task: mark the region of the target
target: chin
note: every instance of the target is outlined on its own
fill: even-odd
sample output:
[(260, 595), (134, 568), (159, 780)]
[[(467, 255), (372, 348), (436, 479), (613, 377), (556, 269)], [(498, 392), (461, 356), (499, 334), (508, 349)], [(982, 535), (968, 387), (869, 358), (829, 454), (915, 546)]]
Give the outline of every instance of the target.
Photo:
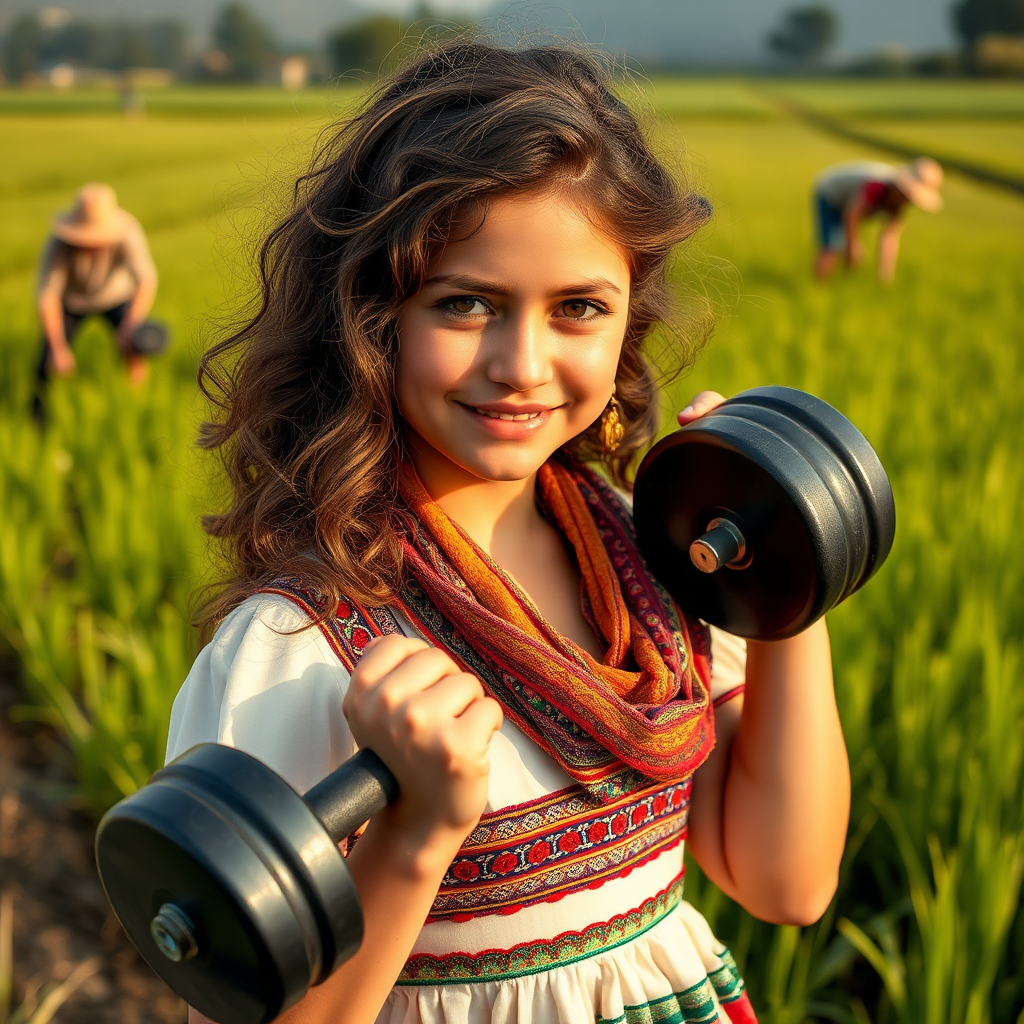
[(463, 468), (484, 480), (499, 482), (511, 482), (524, 480), (536, 473), (551, 454), (535, 454), (518, 453), (514, 456), (496, 454), (492, 459), (473, 459), (463, 463)]

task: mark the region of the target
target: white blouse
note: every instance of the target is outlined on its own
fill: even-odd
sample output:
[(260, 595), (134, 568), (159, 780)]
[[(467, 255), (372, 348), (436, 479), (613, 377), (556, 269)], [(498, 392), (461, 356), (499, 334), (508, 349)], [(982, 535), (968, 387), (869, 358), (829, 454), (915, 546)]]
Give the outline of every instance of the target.
[[(584, 1021), (621, 1024), (651, 1020), (714, 1021), (723, 1007), (732, 1021), (754, 1020), (730, 954), (712, 935), (702, 917), (682, 899), (683, 851), (690, 780), (632, 791), (598, 806), (556, 762), (507, 718), (490, 744), (489, 800), (480, 822), (453, 863), (404, 971), (377, 1019), (379, 1024), (579, 1024)], [(305, 792), (356, 751), (341, 708), (349, 676), (331, 647), (326, 629), (308, 626), (307, 613), (285, 596), (264, 593), (248, 599), (228, 616), (196, 660), (173, 705), (166, 758), (170, 760), (202, 741), (229, 744), (260, 758), (299, 792)], [(712, 627), (712, 700), (728, 699), (743, 687), (746, 643)], [(417, 635), (405, 618), (394, 612), (407, 635)]]

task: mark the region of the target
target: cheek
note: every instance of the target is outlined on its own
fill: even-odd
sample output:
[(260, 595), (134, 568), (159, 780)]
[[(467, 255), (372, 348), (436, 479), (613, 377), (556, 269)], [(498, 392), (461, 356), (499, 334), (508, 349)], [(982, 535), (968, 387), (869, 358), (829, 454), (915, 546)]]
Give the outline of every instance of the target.
[(600, 339), (593, 339), (593, 344), (581, 346), (571, 353), (571, 357), (564, 360), (563, 377), (579, 399), (588, 409), (596, 404), (598, 409), (603, 408), (613, 385), (622, 349), (622, 336), (617, 332)]
[(404, 411), (413, 407), (421, 407), (451, 390), (466, 376), (472, 364), (472, 350), (451, 332), (424, 323), (413, 315), (401, 319), (399, 323), (399, 340), (397, 364), (396, 387), (400, 410)]

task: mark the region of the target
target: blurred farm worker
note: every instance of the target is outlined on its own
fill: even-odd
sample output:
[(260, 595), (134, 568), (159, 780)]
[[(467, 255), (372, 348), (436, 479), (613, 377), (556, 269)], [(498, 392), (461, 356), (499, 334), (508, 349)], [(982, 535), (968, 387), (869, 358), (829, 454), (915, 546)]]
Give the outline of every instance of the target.
[(903, 223), (903, 212), (908, 203), (928, 212), (936, 212), (943, 207), (940, 192), (944, 172), (937, 162), (927, 157), (919, 157), (908, 166), (893, 166), (882, 162), (862, 161), (839, 164), (826, 169), (816, 179), (814, 189), (814, 206), (817, 219), (819, 251), (814, 272), (820, 278), (827, 278), (834, 269), (840, 253), (844, 253), (847, 267), (857, 266), (863, 258), (863, 245), (859, 236), (860, 223), (867, 217), (880, 216), (885, 219), (879, 238), (877, 274), (881, 281), (891, 281), (894, 275)]
[(55, 216), (41, 262), (37, 303), (45, 339), (37, 370), (40, 392), (51, 370), (64, 377), (73, 373), (77, 364), (70, 344), (85, 317), (100, 315), (112, 325), (132, 383), (141, 383), (149, 372), (146, 358), (132, 349), (132, 335), (150, 311), (157, 290), (157, 274), (143, 230), (137, 219), (119, 207), (114, 190), (105, 184), (85, 184), (78, 192), (73, 208)]

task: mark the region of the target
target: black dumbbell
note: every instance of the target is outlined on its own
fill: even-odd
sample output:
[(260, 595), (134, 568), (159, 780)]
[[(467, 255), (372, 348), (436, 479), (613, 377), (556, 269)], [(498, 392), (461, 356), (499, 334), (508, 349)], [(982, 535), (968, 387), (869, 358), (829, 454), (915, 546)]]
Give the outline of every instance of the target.
[[(187, 1002), (221, 1024), (253, 1024), (274, 1019), (357, 950), (364, 930), (359, 900), (337, 843), (398, 794), (391, 772), (369, 751), (362, 751), (301, 797), (260, 761), (232, 748), (204, 743), (155, 774), (151, 783), (115, 807), (102, 821), (97, 836), (97, 864), (109, 900), (133, 942), (157, 973)], [(860, 433), (833, 408), (808, 395), (785, 388), (762, 388), (743, 393), (659, 443), (644, 459), (637, 477), (634, 509), (639, 542), (653, 572), (686, 610), (740, 635), (767, 639), (793, 635), (862, 585), (883, 561), (894, 539), (894, 508), (889, 484), (875, 454)]]
[(262, 762), (237, 749), (212, 743), (196, 746), (156, 773), (150, 783), (110, 810), (100, 823), (96, 839), (96, 858), (101, 881), (116, 915), (142, 956), (180, 997), (219, 1024), (256, 1024), (274, 1019), (357, 951), (364, 935), (360, 902), (338, 843), (398, 795), (394, 777), (370, 750), (360, 751), (302, 797)]
[(828, 404), (799, 390), (772, 386), (745, 391), (662, 440), (646, 455), (638, 471), (634, 492), (634, 517), (639, 545), (652, 572), (685, 610), (736, 635), (765, 640), (782, 639), (800, 632), (865, 583), (888, 556), (895, 534), (895, 509), (889, 481), (873, 449), (853, 424)]
[(168, 347), (170, 336), (166, 324), (153, 320), (146, 320), (134, 330), (131, 340), (131, 349), (135, 354), (150, 356), (161, 354)]

